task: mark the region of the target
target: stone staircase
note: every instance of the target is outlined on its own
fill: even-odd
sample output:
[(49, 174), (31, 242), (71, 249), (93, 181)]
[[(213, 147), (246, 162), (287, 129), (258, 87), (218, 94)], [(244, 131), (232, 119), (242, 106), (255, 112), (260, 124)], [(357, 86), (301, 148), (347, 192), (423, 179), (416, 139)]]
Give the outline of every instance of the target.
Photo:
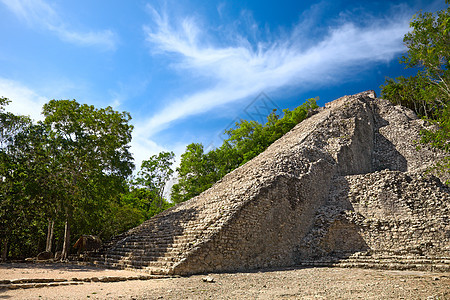
[[(89, 254), (89, 261), (95, 265), (99, 266), (126, 269), (138, 269), (156, 275), (172, 275), (174, 268), (202, 244), (216, 234), (232, 214), (229, 209), (225, 215), (220, 209), (226, 205), (225, 198), (206, 202), (189, 200), (180, 206), (169, 209), (127, 232), (115, 237), (110, 241), (104, 244), (102, 248)], [(236, 210), (240, 205), (235, 205)]]
[[(102, 249), (91, 254), (90, 262), (96, 265), (126, 269), (139, 269), (155, 275), (181, 275), (292, 266), (327, 266), (438, 271), (450, 272), (450, 225), (448, 217), (450, 210), (450, 190), (436, 178), (423, 174), (424, 170), (444, 155), (424, 146), (418, 151), (413, 141), (419, 139), (419, 132), (426, 126), (412, 112), (375, 97), (373, 91), (344, 97), (302, 122), (258, 156), (232, 172), (200, 195), (167, 210), (105, 244)], [(348, 251), (348, 255), (340, 256), (341, 251)]]
[[(151, 274), (169, 274), (174, 265), (182, 259), (186, 251), (188, 251), (194, 241), (195, 230), (189, 229), (177, 232), (173, 231), (167, 228), (167, 232), (163, 230), (159, 230), (153, 231), (151, 227), (152, 221), (144, 225), (146, 226), (141, 226), (139, 234), (136, 234), (136, 229), (133, 233), (125, 234), (116, 237), (97, 252), (90, 254), (95, 265), (125, 269), (141, 269)], [(188, 228), (190, 224), (185, 224)]]
[(310, 267), (331, 267), (354, 268), (384, 269), (385, 270), (409, 270), (418, 271), (441, 272), (450, 272), (450, 257), (415, 256), (409, 255), (410, 256), (386, 255), (367, 256), (357, 253), (351, 255), (347, 258), (326, 257), (312, 260), (305, 260), (297, 263), (299, 266)]

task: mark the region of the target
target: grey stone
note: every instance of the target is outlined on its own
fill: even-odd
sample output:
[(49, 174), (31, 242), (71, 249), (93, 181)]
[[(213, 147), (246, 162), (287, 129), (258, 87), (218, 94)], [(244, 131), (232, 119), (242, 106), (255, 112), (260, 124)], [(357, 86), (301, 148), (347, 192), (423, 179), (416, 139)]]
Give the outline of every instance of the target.
[(205, 276), (207, 277), (203, 277), (202, 280), (204, 282), (210, 283), (214, 283), (215, 282), (214, 278), (210, 276)]
[(294, 128), (257, 157), (227, 175), (205, 192), (158, 215), (138, 226), (116, 237), (90, 258), (97, 265), (122, 268), (140, 268), (152, 274), (184, 275), (188, 274), (302, 265), (388, 268), (386, 269), (450, 270), (450, 264), (444, 262), (450, 257), (450, 190), (442, 183), (450, 174), (433, 174), (426, 171), (446, 155), (425, 145), (418, 149), (416, 144), (421, 130), (432, 126), (417, 118), (411, 110), (393, 105), (385, 100), (376, 98), (373, 90), (350, 96), (345, 96), (326, 105)]

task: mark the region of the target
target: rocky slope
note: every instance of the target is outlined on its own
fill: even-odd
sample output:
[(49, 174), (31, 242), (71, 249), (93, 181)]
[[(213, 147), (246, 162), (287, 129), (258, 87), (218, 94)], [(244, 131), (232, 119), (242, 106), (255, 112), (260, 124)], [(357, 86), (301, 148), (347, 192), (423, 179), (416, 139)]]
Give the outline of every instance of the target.
[(187, 274), (216, 271), (231, 271), (304, 264), (329, 264), (402, 268), (450, 270), (450, 189), (442, 184), (444, 177), (438, 178), (424, 172), (444, 155), (426, 147), (416, 148), (419, 132), (428, 125), (406, 108), (395, 106), (384, 100), (376, 98), (374, 92), (370, 91), (351, 96), (346, 96), (329, 103), (315, 114), (302, 122), (257, 157), (229, 174), (204, 193), (161, 214), (117, 237), (92, 258), (95, 263), (124, 268), (142, 268), (152, 273), (173, 274)]

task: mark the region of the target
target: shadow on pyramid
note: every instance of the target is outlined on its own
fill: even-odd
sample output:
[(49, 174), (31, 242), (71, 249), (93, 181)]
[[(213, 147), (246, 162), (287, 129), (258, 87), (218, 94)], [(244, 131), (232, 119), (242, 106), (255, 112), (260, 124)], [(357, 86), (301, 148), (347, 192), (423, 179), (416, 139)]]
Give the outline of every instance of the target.
[(343, 266), (450, 271), (450, 189), (441, 183), (446, 178), (430, 175), (425, 171), (445, 154), (423, 146), (417, 151), (415, 141), (419, 139), (420, 130), (430, 125), (418, 118), (411, 110), (377, 98), (372, 90), (352, 96), (346, 96), (329, 103), (278, 140), (257, 157), (227, 175), (205, 192), (154, 217), (135, 228), (114, 238), (99, 251), (92, 254), (90, 259), (94, 264), (110, 267), (143, 269), (152, 274), (183, 275), (211, 272), (237, 271), (294, 266)]

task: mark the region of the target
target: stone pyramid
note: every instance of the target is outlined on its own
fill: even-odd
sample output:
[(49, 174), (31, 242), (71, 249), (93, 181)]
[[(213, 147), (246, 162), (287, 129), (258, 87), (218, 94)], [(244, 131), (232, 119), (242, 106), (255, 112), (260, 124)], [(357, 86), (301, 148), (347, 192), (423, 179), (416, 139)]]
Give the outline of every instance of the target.
[(230, 173), (205, 192), (158, 215), (112, 240), (91, 257), (93, 263), (111, 267), (144, 269), (153, 274), (188, 274), (303, 265), (326, 265), (422, 269), (450, 271), (450, 189), (441, 182), (448, 178), (432, 176), (425, 171), (445, 155), (424, 145), (418, 150), (414, 141), (419, 140), (419, 131), (430, 125), (420, 119), (410, 110), (377, 98), (372, 90), (355, 95), (343, 97), (330, 103), (299, 124), (257, 157)]

